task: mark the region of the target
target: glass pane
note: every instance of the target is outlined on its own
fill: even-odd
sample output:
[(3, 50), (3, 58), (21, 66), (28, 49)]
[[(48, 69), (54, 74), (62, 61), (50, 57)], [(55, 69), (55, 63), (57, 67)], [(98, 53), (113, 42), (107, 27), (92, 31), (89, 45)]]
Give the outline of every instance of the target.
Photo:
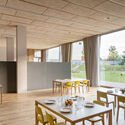
[(60, 62), (60, 47), (55, 47), (57, 48), (48, 49), (47, 53), (46, 54), (47, 62)]
[(105, 81), (116, 83), (125, 83), (125, 30), (123, 30), (118, 32), (107, 34), (108, 35), (104, 35), (101, 37), (101, 41), (100, 56), (100, 65), (101, 69), (100, 67), (101, 73), (101, 80), (102, 82)]
[(77, 42), (72, 44), (72, 60), (71, 64), (72, 74), (72, 78), (86, 78), (85, 67), (84, 55), (83, 46), (83, 42), (81, 41)]

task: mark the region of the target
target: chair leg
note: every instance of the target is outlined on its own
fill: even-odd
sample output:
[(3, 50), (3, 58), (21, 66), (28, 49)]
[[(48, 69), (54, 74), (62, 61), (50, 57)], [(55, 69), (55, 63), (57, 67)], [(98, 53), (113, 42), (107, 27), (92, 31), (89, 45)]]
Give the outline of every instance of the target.
[(125, 119), (125, 108), (124, 110), (124, 121)]
[(78, 86), (79, 92), (80, 95), (80, 86)]
[(83, 120), (83, 125), (85, 125), (85, 120)]
[(115, 115), (115, 102), (113, 104), (113, 109), (114, 111), (113, 111)]
[(94, 122), (90, 122), (93, 124), (90, 125), (94, 125)]
[(117, 112), (117, 116), (116, 120), (118, 123), (119, 111), (119, 105), (118, 107), (117, 110), (118, 108)]

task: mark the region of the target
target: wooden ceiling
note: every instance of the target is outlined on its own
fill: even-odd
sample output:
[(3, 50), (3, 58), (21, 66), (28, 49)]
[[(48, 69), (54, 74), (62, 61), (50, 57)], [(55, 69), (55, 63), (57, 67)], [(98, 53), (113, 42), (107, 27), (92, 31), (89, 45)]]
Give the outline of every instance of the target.
[(27, 27), (27, 47), (30, 48), (39, 48), (39, 49), (52, 47), (63, 43), (76, 41), (92, 35), (100, 34), (111, 31), (119, 29), (124, 28), (125, 24), (125, 0), (0, 0), (0, 37), (5, 37), (10, 36), (15, 37), (15, 26), (18, 25), (23, 25)]

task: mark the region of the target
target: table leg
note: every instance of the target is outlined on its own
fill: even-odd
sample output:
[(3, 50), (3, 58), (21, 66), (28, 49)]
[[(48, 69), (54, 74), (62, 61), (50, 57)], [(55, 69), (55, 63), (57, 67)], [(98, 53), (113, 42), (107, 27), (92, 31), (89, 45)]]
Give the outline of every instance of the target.
[(110, 110), (109, 113), (109, 120), (108, 125), (112, 125), (112, 110)]
[[(38, 125), (37, 116), (36, 109), (35, 110), (35, 125)], [(35, 103), (35, 109), (36, 107), (37, 105), (38, 107), (38, 104), (36, 100)]]
[(3, 91), (1, 86), (1, 105), (2, 103), (2, 91)]

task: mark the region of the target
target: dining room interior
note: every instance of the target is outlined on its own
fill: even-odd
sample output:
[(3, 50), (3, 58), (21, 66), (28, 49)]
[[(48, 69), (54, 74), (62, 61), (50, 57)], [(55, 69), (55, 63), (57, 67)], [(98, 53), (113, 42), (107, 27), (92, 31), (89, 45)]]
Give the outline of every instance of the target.
[(125, 0), (0, 0), (0, 125), (48, 125), (73, 125), (77, 124), (82, 125), (125, 125), (125, 42)]

